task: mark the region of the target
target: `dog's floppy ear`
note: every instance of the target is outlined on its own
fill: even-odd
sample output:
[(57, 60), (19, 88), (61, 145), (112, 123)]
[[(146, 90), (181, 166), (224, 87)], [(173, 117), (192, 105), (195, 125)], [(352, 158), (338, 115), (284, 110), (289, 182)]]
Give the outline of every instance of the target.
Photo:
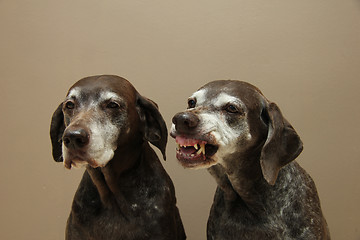
[(52, 116), (52, 118), (50, 126), (50, 135), (52, 146), (52, 153), (53, 157), (56, 162), (61, 162), (63, 161), (62, 152), (62, 136), (65, 129), (64, 118), (64, 116), (62, 110), (62, 102), (55, 111)]
[(163, 156), (164, 160), (166, 160), (166, 156), (165, 153), (167, 141), (168, 134), (166, 125), (164, 120), (159, 111), (156, 103), (149, 99), (138, 94), (137, 97), (137, 110), (141, 121), (143, 125), (144, 136), (144, 140), (148, 141), (158, 148), (159, 148)]
[(267, 139), (262, 149), (260, 160), (263, 175), (266, 180), (269, 184), (274, 185), (278, 175), (280, 169), (287, 164), (294, 160), (301, 152), (303, 148), (303, 144), (298, 135), (294, 129), (287, 120), (283, 117), (279, 108), (275, 103), (269, 103), (269, 105), (263, 110), (262, 117), (264, 120), (268, 122), (268, 134)]

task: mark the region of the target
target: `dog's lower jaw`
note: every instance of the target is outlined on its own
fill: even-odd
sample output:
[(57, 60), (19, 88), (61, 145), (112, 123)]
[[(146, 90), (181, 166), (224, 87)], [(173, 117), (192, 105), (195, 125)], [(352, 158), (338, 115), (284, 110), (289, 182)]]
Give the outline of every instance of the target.
[(185, 168), (194, 169), (204, 169), (209, 168), (217, 164), (216, 160), (215, 160), (211, 158), (206, 158), (205, 156), (205, 159), (201, 158), (200, 160), (191, 160), (184, 158), (180, 157), (177, 153), (177, 158), (182, 166)]
[(214, 155), (209, 156), (205, 154), (205, 156), (203, 153), (199, 154), (186, 154), (182, 153), (180, 149), (177, 149), (176, 156), (179, 162), (184, 168), (195, 169), (200, 169), (209, 168), (217, 164), (218, 162), (216, 156), (216, 154)]
[(91, 160), (93, 159), (85, 161), (83, 160), (64, 160), (64, 167), (70, 170), (72, 168), (77, 168), (75, 169), (83, 168), (89, 166), (93, 168), (102, 167), (103, 167), (102, 165), (98, 165), (95, 160)]
[(110, 150), (111, 151), (104, 151), (101, 155), (100, 157), (92, 158), (94, 157), (86, 156), (80, 156), (78, 157), (68, 156), (71, 155), (66, 152), (68, 151), (64, 151), (64, 155), (63, 157), (64, 159), (63, 164), (64, 162), (64, 167), (70, 170), (72, 167), (76, 168), (80, 168), (88, 166), (93, 167), (91, 168), (105, 167), (110, 160), (114, 157), (114, 151)]

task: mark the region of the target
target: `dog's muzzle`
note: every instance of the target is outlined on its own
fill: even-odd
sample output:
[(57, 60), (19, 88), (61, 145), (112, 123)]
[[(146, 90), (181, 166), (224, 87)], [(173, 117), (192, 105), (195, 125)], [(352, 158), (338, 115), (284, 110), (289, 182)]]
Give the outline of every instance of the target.
[(173, 125), (173, 130), (170, 135), (176, 140), (177, 146), (177, 151), (176, 156), (182, 165), (186, 167), (199, 167), (202, 165), (208, 165), (213, 163), (215, 161), (211, 157), (218, 151), (218, 147), (210, 133), (205, 134), (201, 133), (200, 126), (199, 128), (200, 121), (199, 117), (194, 113), (189, 111), (177, 113), (172, 119)]
[(90, 135), (89, 130), (79, 127), (70, 126), (65, 129), (64, 133), (62, 138), (63, 146), (64, 166), (69, 169), (71, 169), (71, 166), (79, 167), (85, 164), (89, 164), (95, 167), (96, 166), (96, 162), (88, 157), (88, 154), (87, 154), (90, 141)]

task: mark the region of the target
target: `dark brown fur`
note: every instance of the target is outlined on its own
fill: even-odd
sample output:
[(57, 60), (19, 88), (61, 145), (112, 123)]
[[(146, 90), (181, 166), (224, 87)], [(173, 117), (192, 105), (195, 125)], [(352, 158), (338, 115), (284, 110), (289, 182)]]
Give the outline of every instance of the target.
[[(50, 133), (53, 147), (53, 156), (56, 161), (63, 161), (63, 141), (70, 157), (65, 160), (65, 166), (70, 169), (76, 160), (89, 163), (74, 198), (70, 215), (67, 222), (66, 235), (66, 240), (77, 239), (111, 240), (120, 239), (162, 239), (170, 240), (186, 238), (178, 210), (176, 206), (175, 190), (171, 180), (148, 142), (159, 148), (165, 157), (165, 150), (167, 139), (167, 131), (165, 123), (155, 103), (148, 99), (141, 96), (127, 80), (116, 76), (105, 75), (85, 78), (77, 82), (71, 89), (80, 89), (81, 93), (78, 98), (67, 100), (76, 105), (64, 106), (63, 102), (55, 112), (52, 118)], [(104, 166), (98, 166), (95, 160), (84, 157), (89, 150), (92, 132), (87, 125), (97, 117), (99, 122), (106, 119), (115, 126), (120, 133), (116, 142), (117, 146), (113, 158)], [(122, 100), (116, 105), (105, 105), (109, 103), (97, 102), (101, 91), (111, 91), (120, 96)], [(95, 102), (97, 106), (90, 108), (86, 107)], [(79, 136), (74, 139), (74, 134)]]

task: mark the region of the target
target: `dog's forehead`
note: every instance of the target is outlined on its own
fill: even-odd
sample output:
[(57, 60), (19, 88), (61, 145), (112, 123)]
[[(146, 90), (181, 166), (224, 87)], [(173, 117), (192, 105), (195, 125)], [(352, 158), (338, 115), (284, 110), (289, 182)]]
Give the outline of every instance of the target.
[(217, 80), (209, 83), (205, 85), (193, 94), (192, 94), (191, 98), (195, 98), (198, 104), (211, 104), (217, 106), (221, 106), (229, 102), (235, 102), (242, 103), (248, 105), (253, 102), (257, 102), (263, 98), (263, 96), (259, 89), (252, 85), (245, 82), (232, 80)]
[(94, 91), (89, 91), (89, 89), (83, 89), (79, 87), (75, 87), (71, 89), (70, 89), (67, 96), (67, 99), (76, 99), (84, 101), (96, 101), (100, 102), (111, 99), (116, 100), (123, 100), (123, 97), (118, 94), (118, 93), (111, 91), (111, 89), (108, 90), (104, 89), (97, 89)]
[(75, 83), (70, 89), (67, 94), (67, 98), (75, 98), (87, 101), (87, 100), (98, 101), (110, 99), (125, 99), (128, 101), (135, 99), (136, 91), (134, 87), (125, 79), (115, 76), (95, 76), (82, 79)]

